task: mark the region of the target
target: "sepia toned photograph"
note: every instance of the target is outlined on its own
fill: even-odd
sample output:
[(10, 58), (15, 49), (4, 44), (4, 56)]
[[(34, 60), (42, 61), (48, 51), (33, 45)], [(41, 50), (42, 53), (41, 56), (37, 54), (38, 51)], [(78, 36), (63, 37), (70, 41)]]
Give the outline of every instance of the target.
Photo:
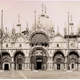
[(52, 0), (54, 1), (40, 0), (42, 1), (34, 0), (9, 0), (0, 0), (0, 79), (80, 79), (80, 1), (68, 1), (70, 0), (63, 1), (65, 0), (61, 1), (57, 0), (58, 1)]

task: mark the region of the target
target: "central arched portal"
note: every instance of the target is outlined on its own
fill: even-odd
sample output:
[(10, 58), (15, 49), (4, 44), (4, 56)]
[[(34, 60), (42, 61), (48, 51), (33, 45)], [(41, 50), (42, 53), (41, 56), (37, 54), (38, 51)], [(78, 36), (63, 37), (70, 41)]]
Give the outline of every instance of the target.
[(37, 70), (46, 70), (47, 68), (47, 56), (45, 50), (41, 49), (37, 48), (39, 49), (35, 49), (32, 53), (30, 59), (31, 65), (31, 69), (34, 70), (34, 69)]

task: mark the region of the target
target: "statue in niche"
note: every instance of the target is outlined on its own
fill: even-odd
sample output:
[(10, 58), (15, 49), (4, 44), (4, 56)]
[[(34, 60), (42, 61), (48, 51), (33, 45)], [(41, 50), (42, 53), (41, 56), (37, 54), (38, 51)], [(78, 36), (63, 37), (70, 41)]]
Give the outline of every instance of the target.
[(71, 46), (72, 47), (74, 47), (74, 43), (72, 41)]

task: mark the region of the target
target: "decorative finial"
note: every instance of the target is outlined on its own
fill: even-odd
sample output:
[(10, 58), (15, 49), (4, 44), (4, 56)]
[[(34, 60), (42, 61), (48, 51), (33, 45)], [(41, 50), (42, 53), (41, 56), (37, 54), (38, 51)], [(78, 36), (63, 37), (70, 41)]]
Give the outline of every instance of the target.
[(18, 15), (18, 22), (17, 26), (21, 26), (20, 19), (20, 15)]
[(40, 14), (38, 17), (38, 21), (40, 24)]
[(34, 21), (35, 25), (34, 26), (36, 30), (36, 11), (34, 11)]
[(43, 11), (44, 6), (42, 2), (42, 13)]
[(7, 27), (5, 27), (6, 31), (7, 34)]
[(3, 10), (1, 10), (1, 28), (2, 32), (4, 32), (3, 21)]

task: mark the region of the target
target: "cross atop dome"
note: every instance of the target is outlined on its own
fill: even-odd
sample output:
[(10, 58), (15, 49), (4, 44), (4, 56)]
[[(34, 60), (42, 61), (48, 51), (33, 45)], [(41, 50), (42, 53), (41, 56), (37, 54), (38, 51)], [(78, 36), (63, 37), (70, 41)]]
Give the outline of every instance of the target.
[(45, 12), (44, 11), (45, 6), (42, 2), (42, 11), (41, 16), (45, 16)]
[(72, 20), (72, 13), (71, 16), (71, 20), (70, 25), (74, 25), (74, 24)]
[(18, 15), (18, 22), (17, 26), (21, 26), (20, 19), (20, 15)]
[(49, 17), (46, 12), (47, 12), (46, 4), (45, 6), (42, 2), (42, 12), (41, 16), (45, 16), (46, 18), (50, 18)]

